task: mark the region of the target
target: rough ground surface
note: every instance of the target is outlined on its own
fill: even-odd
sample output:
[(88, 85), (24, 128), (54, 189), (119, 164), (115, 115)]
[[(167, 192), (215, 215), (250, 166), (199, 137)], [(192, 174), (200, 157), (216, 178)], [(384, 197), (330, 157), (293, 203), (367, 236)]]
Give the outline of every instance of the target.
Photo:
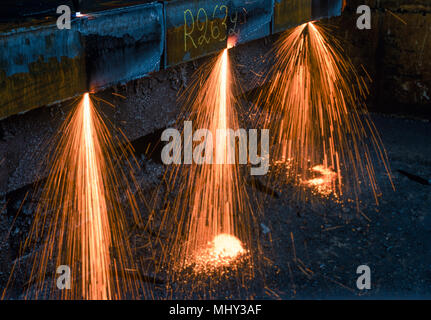
[[(278, 276), (269, 286), (283, 298), (293, 297), (304, 298), (352, 298), (362, 296), (378, 298), (431, 298), (431, 243), (429, 239), (431, 230), (431, 186), (420, 185), (398, 174), (396, 170), (400, 169), (429, 178), (431, 174), (430, 158), (431, 152), (431, 123), (374, 115), (373, 118), (382, 136), (390, 158), (396, 192), (392, 191), (384, 171), (377, 172), (378, 179), (383, 191), (378, 208), (371, 197), (362, 196), (360, 207), (367, 219), (348, 206), (332, 204), (325, 204), (314, 208), (306, 204), (294, 209), (284, 203), (288, 196), (270, 202), (265, 209), (267, 223), (272, 226), (274, 247), (277, 254), (276, 263), (280, 268), (280, 275), (289, 273), (289, 261), (293, 275), (291, 279), (285, 276)], [(356, 268), (362, 264), (368, 265), (372, 272), (372, 290), (360, 292), (356, 287)], [(312, 272), (308, 275), (297, 268), (294, 259), (290, 231), (294, 235), (296, 255)]]
[[(341, 39), (346, 40), (345, 50), (360, 70), (363, 64), (373, 80), (371, 110), (379, 112), (410, 114), (405, 118), (378, 114), (371, 116), (381, 134), (389, 156), (396, 191), (393, 191), (384, 170), (377, 170), (377, 178), (383, 191), (377, 207), (371, 194), (360, 195), (359, 213), (352, 203), (342, 204), (316, 197), (302, 202), (292, 201), (295, 187), (281, 184), (275, 180), (271, 182), (279, 197), (269, 197), (248, 185), (249, 192), (260, 200), (253, 203), (256, 210), (260, 207), (258, 223), (262, 223), (271, 231), (265, 234), (259, 225), (260, 237), (254, 241), (260, 243), (261, 251), (257, 253), (261, 259), (255, 280), (239, 283), (232, 277), (216, 285), (206, 297), (233, 298), (370, 298), (431, 298), (431, 187), (412, 181), (398, 173), (399, 169), (431, 180), (431, 124), (429, 120), (409, 119), (413, 113), (425, 119), (431, 119), (429, 109), (430, 83), (429, 48), (430, 8), (427, 0), (409, 1), (369, 1), (373, 10), (373, 28), (369, 31), (358, 31), (355, 27), (355, 6), (363, 2), (352, 0), (346, 14), (334, 21)], [(70, 104), (48, 107), (0, 121), (0, 293), (7, 283), (21, 243), (25, 238), (33, 219), (32, 200), (33, 183), (39, 178), (38, 171), (44, 148), (71, 108)], [(161, 134), (160, 130), (174, 122), (178, 113), (177, 93), (189, 80), (200, 61), (157, 73), (151, 76), (98, 94), (118, 107), (101, 106), (100, 110), (133, 141), (141, 168), (137, 177), (146, 200), (139, 203), (143, 220), (148, 220), (152, 209), (154, 191), (160, 184), (164, 169), (158, 161), (158, 149), (152, 158), (145, 154), (149, 143), (153, 146)], [(234, 53), (244, 89), (249, 90), (255, 87), (268, 63), (262, 59), (272, 46), (275, 37), (235, 48)], [(131, 224), (129, 236), (139, 269), (145, 274), (153, 276), (165, 237), (156, 238), (153, 232)], [(24, 270), (17, 270), (8, 288), (7, 298), (21, 298), (24, 284), (30, 277)], [(360, 291), (356, 288), (356, 268), (362, 264), (368, 265), (372, 272), (372, 290)], [(180, 284), (148, 284), (153, 294), (145, 298), (182, 297), (171, 292)], [(156, 204), (155, 214), (150, 225), (156, 231), (163, 208)], [(385, 5), (407, 24), (382, 9)], [(158, 276), (163, 281), (167, 277), (163, 271)], [(186, 283), (182, 288), (187, 290), (192, 284)], [(111, 93), (123, 95), (125, 99)], [(193, 293), (192, 297), (203, 297)]]
[[(379, 199), (381, 205), (377, 206), (371, 194), (362, 194), (360, 203), (361, 215), (352, 203), (336, 203), (329, 200), (313, 197), (306, 201), (292, 201), (293, 186), (280, 186), (276, 181), (272, 184), (279, 197), (265, 197), (257, 190), (249, 186), (248, 191), (261, 199), (261, 210), (258, 221), (269, 228), (269, 233), (260, 232), (261, 263), (255, 280), (238, 283), (233, 281), (223, 281), (214, 287), (206, 297), (229, 298), (268, 298), (272, 299), (305, 298), (358, 298), (362, 296), (378, 298), (431, 298), (431, 244), (430, 240), (431, 226), (431, 186), (421, 185), (398, 174), (396, 170), (401, 169), (427, 178), (431, 178), (431, 124), (427, 121), (373, 115), (373, 119), (382, 135), (391, 163), (396, 191), (393, 191), (384, 170), (377, 170), (378, 180), (383, 192)], [(0, 287), (4, 289), (14, 260), (17, 256), (18, 242), (24, 238), (30, 224), (32, 213), (26, 203), (13, 224), (15, 214), (1, 214), (1, 226), (3, 231), (11, 229), (11, 237), (2, 242)], [(162, 231), (161, 244), (152, 234), (131, 225), (130, 240), (135, 251), (138, 264), (145, 274), (154, 275), (154, 262), (160, 257), (164, 239)], [(142, 155), (138, 155), (142, 169), (137, 175), (151, 208), (155, 188), (160, 185), (160, 179), (164, 171), (163, 166)], [(372, 290), (361, 291), (356, 288), (356, 267), (367, 264), (372, 270)], [(185, 296), (171, 291), (177, 284), (170, 284), (169, 289), (163, 283), (155, 285), (148, 284), (156, 298), (169, 297), (175, 298)], [(10, 285), (8, 293), (12, 299), (21, 297), (20, 289), (28, 275), (20, 274)], [(9, 210), (18, 209), (25, 194), (24, 192), (9, 200)], [(150, 210), (141, 202), (143, 218), (148, 219)], [(156, 215), (151, 226), (156, 229), (157, 221), (162, 214), (156, 207)], [(166, 279), (166, 274), (162, 271), (156, 276), (162, 280)], [(196, 293), (195, 298), (204, 297)], [(185, 287), (192, 285), (186, 282)]]

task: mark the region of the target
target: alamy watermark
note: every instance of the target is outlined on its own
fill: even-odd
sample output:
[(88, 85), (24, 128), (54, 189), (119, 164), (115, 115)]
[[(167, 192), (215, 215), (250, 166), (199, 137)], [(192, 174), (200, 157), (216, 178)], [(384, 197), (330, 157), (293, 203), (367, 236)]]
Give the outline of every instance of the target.
[(57, 279), (56, 284), (58, 289), (61, 290), (67, 289), (71, 289), (71, 271), (69, 266), (65, 265), (60, 265), (59, 267), (58, 265), (56, 272), (59, 276)]
[(357, 28), (360, 30), (370, 30), (371, 28), (371, 10), (369, 6), (367, 5), (362, 5), (357, 8), (357, 14), (361, 14), (360, 15), (357, 20)]
[(365, 265), (361, 265), (357, 267), (356, 273), (360, 275), (357, 280), (356, 284), (358, 289), (361, 290), (365, 290), (363, 289), (370, 290), (371, 288), (371, 270), (369, 266)]
[(56, 12), (61, 15), (58, 17), (56, 22), (57, 28), (61, 30), (66, 29), (70, 30), (71, 28), (71, 10), (69, 6), (65, 5), (60, 5), (59, 7), (58, 5)]
[[(251, 164), (250, 175), (264, 175), (268, 172), (269, 164), (269, 129), (263, 129), (262, 130), (252, 129), (247, 130), (240, 128), (236, 130), (230, 129), (218, 129), (214, 132), (203, 128), (197, 130), (193, 133), (192, 121), (185, 121), (183, 134), (184, 144), (182, 140), (182, 135), (177, 129), (171, 128), (165, 129), (161, 136), (161, 140), (168, 143), (163, 147), (161, 155), (163, 163), (167, 165), (174, 164), (196, 164), (200, 165), (207, 164)], [(236, 139), (238, 139), (238, 153), (236, 146)], [(260, 134), (260, 145), (258, 140)], [(260, 148), (260, 155), (257, 153)]]

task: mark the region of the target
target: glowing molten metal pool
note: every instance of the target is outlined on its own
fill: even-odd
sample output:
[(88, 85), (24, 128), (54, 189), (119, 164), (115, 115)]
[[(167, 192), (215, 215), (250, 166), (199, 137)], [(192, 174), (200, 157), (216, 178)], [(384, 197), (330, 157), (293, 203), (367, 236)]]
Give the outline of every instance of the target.
[(228, 234), (220, 234), (216, 236), (212, 241), (208, 243), (208, 246), (198, 251), (194, 258), (193, 264), (194, 264), (197, 270), (202, 271), (202, 269), (210, 270), (215, 269), (222, 267), (226, 267), (232, 265), (242, 257), (244, 256), (247, 251), (244, 248), (240, 240), (236, 237), (232, 235)]

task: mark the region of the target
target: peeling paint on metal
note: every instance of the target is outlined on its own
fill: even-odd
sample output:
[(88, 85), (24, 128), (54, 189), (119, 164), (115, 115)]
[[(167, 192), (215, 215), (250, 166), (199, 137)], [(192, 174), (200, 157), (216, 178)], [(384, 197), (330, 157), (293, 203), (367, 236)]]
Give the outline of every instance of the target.
[(60, 30), (54, 25), (24, 30), (18, 32), (6, 34), (0, 32), (0, 70), (4, 71), (7, 77), (19, 73), (29, 72), (29, 65), (38, 61), (47, 62), (54, 57), (58, 62), (63, 57), (74, 58), (80, 55), (83, 50), (80, 41), (79, 33), (75, 29), (67, 30)]
[(231, 0), (227, 1), (209, 0), (175, 0), (173, 1), (165, 1), (165, 10), (167, 37), (166, 42), (167, 53), (166, 58), (166, 65), (171, 66), (217, 52), (226, 47), (228, 36), (236, 36), (238, 44), (268, 36), (271, 31), (271, 23), (273, 12), (273, 0)]
[(228, 37), (234, 36), (239, 44), (264, 37), (271, 33), (271, 25), (275, 33), (316, 18), (340, 15), (343, 0), (168, 0), (161, 2), (154, 2), (89, 13), (83, 17), (72, 19), (72, 30), (58, 30), (55, 23), (33, 26), (0, 32), (0, 119), (18, 113), (37, 107), (66, 99), (89, 89), (97, 89), (143, 77), (152, 72), (157, 71), (163, 66), (168, 67), (217, 52), (226, 47)]
[(311, 20), (312, 14), (312, 0), (276, 0), (274, 10), (274, 34), (296, 26)]
[(159, 3), (152, 3), (94, 13), (83, 19), (79, 29), (85, 43), (87, 61), (87, 75), (90, 89), (98, 89), (118, 83), (125, 82), (142, 77), (151, 72), (158, 71), (160, 67), (164, 45), (164, 28), (163, 5)]

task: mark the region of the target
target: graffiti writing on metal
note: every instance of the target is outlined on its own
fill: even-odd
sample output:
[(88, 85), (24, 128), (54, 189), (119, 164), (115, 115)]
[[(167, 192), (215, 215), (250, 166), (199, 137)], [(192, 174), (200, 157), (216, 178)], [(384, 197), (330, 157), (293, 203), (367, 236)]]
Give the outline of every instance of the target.
[[(226, 41), (228, 35), (234, 35), (236, 32), (238, 21), (238, 11), (229, 16), (229, 8), (225, 5), (215, 5), (211, 12), (209, 14), (206, 9), (200, 8), (194, 12), (190, 9), (184, 10), (184, 51), (187, 52), (192, 47), (196, 49), (200, 46), (204, 46), (210, 43), (212, 39), (221, 42)], [(222, 18), (217, 18), (221, 15), (222, 13)]]

